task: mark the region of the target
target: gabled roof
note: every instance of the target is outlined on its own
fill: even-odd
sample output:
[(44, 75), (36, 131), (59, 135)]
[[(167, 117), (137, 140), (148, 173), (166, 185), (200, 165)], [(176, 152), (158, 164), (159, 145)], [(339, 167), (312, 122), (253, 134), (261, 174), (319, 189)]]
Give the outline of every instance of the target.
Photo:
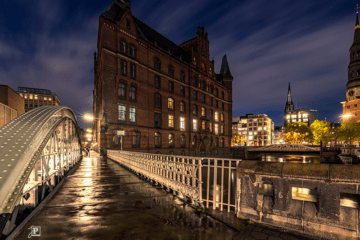
[(125, 7), (126, 7), (124, 2), (118, 0), (114, 0), (109, 6), (105, 12), (101, 13), (100, 17), (101, 16), (102, 16), (108, 19), (113, 22), (119, 21), (124, 12)]

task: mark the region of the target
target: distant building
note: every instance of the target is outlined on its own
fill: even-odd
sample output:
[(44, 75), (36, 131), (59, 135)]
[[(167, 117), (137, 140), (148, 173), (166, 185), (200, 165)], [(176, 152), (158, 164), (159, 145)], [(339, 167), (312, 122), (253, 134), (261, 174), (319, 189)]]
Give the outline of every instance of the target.
[(283, 138), (282, 137), (285, 132), (285, 127), (281, 126), (275, 126), (274, 129), (274, 137), (273, 144), (285, 144), (285, 142)]
[(34, 108), (43, 106), (47, 105), (60, 106), (60, 101), (55, 93), (52, 93), (50, 90), (33, 88), (23, 87), (18, 87), (18, 92), (20, 96), (24, 98), (24, 100), (25, 112), (26, 112)]
[(248, 146), (264, 146), (269, 145), (273, 143), (274, 135), (274, 124), (272, 120), (265, 114), (246, 114), (246, 116), (233, 117), (233, 121), (239, 119), (238, 121), (233, 122), (233, 127), (232, 129), (233, 137), (236, 136), (244, 139), (244, 143), (246, 142)]
[(354, 40), (350, 49), (350, 62), (348, 66), (348, 81), (346, 85), (346, 101), (342, 102), (343, 108), (343, 114), (348, 117), (343, 118), (343, 121), (348, 122), (356, 121), (359, 122), (360, 120), (360, 60), (359, 62), (360, 56), (360, 30), (358, 14), (357, 12), (356, 16), (356, 20), (354, 36)]
[(290, 83), (289, 82), (288, 91), (287, 100), (284, 113), (284, 125), (285, 127), (289, 124), (296, 122), (302, 122), (306, 123), (309, 127), (314, 121), (318, 119), (318, 111), (316, 110), (302, 108), (297, 110), (294, 109), (294, 106), (292, 100), (290, 85)]
[(4, 126), (6, 124), (18, 116), (19, 116), (25, 112), (24, 107), (24, 100), (21, 96), (8, 86), (6, 85), (0, 85), (0, 127)]

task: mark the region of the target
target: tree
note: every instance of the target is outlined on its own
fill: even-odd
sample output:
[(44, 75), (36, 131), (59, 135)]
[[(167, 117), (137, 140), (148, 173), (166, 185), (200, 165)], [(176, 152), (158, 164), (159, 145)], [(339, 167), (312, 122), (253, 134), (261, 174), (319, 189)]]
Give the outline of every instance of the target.
[(335, 135), (336, 139), (337, 139), (344, 142), (349, 141), (350, 145), (353, 141), (359, 141), (360, 139), (360, 123), (358, 122), (352, 122), (350, 123), (342, 122), (340, 127), (335, 130)]
[(290, 124), (286, 127), (285, 132), (283, 136), (286, 142), (291, 143), (298, 143), (302, 142), (306, 140), (311, 140), (313, 135), (310, 129), (307, 125), (308, 124), (300, 122), (297, 122)]
[(331, 139), (331, 135), (330, 131), (331, 127), (330, 128), (330, 123), (324, 120), (324, 121), (315, 120), (311, 125), (310, 128), (312, 132), (313, 136), (312, 143), (317, 144), (321, 141), (324, 142), (329, 142)]

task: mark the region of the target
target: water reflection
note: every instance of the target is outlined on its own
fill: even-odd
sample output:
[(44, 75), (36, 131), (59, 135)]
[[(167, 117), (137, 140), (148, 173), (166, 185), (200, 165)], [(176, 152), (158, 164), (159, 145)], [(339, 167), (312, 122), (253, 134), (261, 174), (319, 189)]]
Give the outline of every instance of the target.
[(316, 155), (299, 155), (281, 154), (263, 154), (261, 157), (261, 161), (273, 162), (290, 163), (305, 163), (320, 164), (321, 162), (321, 160), (320, 156)]

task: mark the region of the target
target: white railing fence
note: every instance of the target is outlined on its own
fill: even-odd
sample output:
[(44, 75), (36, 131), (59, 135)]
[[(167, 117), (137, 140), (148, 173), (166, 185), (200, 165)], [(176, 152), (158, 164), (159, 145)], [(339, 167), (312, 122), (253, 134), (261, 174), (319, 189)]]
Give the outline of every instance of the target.
[(204, 158), (188, 156), (166, 155), (114, 150), (107, 150), (107, 157), (138, 173), (175, 192), (182, 198), (189, 198), (193, 204), (198, 205), (202, 208), (206, 207), (221, 210), (227, 209), (228, 212), (236, 210), (235, 198), (236, 194), (236, 168), (241, 160), (214, 158)]

